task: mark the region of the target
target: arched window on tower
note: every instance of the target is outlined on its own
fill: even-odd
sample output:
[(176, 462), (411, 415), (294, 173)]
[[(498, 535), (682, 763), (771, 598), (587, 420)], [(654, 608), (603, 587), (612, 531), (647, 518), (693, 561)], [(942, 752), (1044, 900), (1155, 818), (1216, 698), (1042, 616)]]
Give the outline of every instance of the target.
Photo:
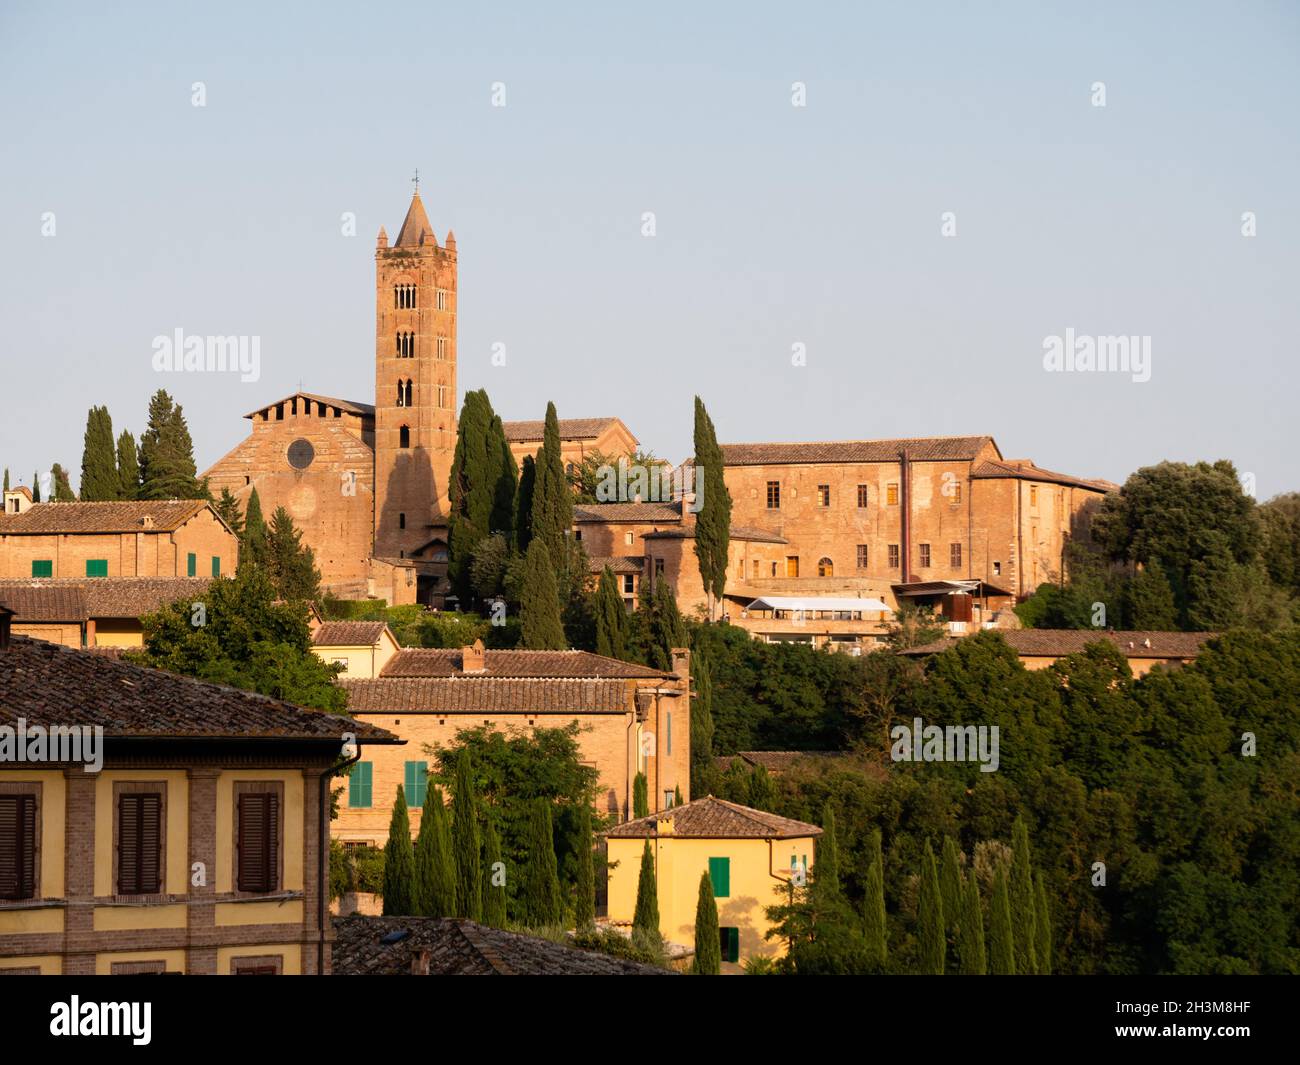
[(397, 390), (396, 405), (400, 407), (405, 405), (404, 398), (404, 389), (403, 382), (399, 380), (397, 384)]
[(399, 447), (402, 449), (410, 449), (410, 428), (406, 425), (401, 425), (399, 432)]
[(413, 384), (411, 379), (407, 379), (404, 386), (404, 405), (409, 407), (413, 405)]

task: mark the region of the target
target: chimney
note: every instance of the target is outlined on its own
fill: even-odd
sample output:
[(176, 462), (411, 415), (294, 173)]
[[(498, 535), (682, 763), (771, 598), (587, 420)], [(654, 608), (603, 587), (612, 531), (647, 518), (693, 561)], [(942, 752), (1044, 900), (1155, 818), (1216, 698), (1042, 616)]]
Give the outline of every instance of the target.
[(485, 651), (483, 641), (479, 638), (473, 645), (462, 648), (462, 673), (485, 673)]
[(682, 680), (688, 679), (690, 672), (690, 657), (691, 653), (688, 648), (671, 648), (671, 672)]
[(421, 949), (412, 952), (411, 959), (410, 974), (413, 975), (425, 976), (429, 975), (431, 959), (431, 951), (428, 949)]

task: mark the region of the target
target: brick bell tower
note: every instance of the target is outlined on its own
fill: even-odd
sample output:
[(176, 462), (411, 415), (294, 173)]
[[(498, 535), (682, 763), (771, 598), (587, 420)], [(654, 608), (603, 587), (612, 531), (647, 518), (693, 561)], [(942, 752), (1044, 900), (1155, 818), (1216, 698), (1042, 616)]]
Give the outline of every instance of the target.
[(376, 334), (374, 555), (409, 558), (445, 529), (448, 511), (448, 481), (457, 435), (456, 341), (457, 257), (455, 237), (450, 231), (440, 248), (419, 195), (417, 170), (415, 193), (395, 242), (390, 248), (384, 228), (379, 230), (376, 254)]

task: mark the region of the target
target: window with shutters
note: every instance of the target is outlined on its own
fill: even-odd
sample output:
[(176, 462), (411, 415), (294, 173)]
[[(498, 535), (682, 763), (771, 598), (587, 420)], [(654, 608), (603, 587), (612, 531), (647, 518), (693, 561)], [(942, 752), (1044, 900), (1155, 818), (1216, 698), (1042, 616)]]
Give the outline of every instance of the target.
[(211, 573), (213, 577), (219, 577), (221, 574), (221, 565), (219, 556), (211, 556)]
[(236, 887), (239, 892), (266, 893), (278, 891), (280, 884), (280, 798), (278, 790), (251, 790), (253, 785), (244, 785), (249, 789), (238, 795), (236, 823)]
[(409, 809), (423, 807), (427, 793), (428, 771), (427, 763), (420, 761), (407, 761), (405, 765), (404, 794)]
[(962, 565), (962, 544), (959, 542), (954, 542), (950, 544), (950, 567), (956, 569), (960, 569)]
[(195, 577), (197, 568), (197, 557), (195, 553), (187, 553), (187, 577)]
[(363, 761), (355, 764), (352, 768), (349, 775), (349, 808), (368, 808), (372, 806), (372, 781), (373, 763)]
[(117, 796), (117, 894), (122, 895), (156, 894), (162, 891), (163, 796), (160, 791), (124, 791)]
[(817, 486), (817, 505), (821, 508), (828, 508), (831, 504), (831, 492), (829, 484), (822, 484)]
[(730, 877), (730, 857), (711, 857), (708, 859), (709, 873), (715, 898), (728, 898), (730, 893), (729, 883)]
[(898, 505), (899, 501), (899, 487), (897, 483), (889, 483), (886, 487), (886, 499), (887, 505), (892, 506)]
[(53, 576), (53, 569), (52, 560), (47, 559), (45, 560), (33, 560), (31, 564), (31, 576), (34, 578), (49, 578)]
[(86, 577), (108, 577), (108, 564), (107, 559), (87, 559), (85, 565)]
[(35, 898), (37, 891), (37, 863), (38, 847), (37, 794), (29, 792), (17, 794), (0, 794), (0, 900), (18, 900)]

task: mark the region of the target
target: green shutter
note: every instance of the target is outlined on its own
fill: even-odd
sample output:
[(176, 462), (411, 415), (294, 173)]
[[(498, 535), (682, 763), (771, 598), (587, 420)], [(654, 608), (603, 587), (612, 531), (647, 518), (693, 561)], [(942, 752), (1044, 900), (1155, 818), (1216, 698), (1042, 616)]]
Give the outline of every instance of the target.
[(735, 963), (739, 961), (739, 929), (735, 927), (722, 927), (718, 930), (721, 950), (721, 961)]
[(187, 576), (192, 577), (196, 576), (196, 563), (197, 561), (195, 553), (188, 553), (187, 558)]
[(213, 577), (219, 577), (221, 574), (220, 556), (211, 556), (211, 571)]
[(34, 578), (49, 578), (53, 576), (53, 571), (52, 560), (33, 560), (31, 564), (31, 576)]
[(372, 804), (372, 774), (373, 764), (369, 762), (358, 762), (352, 768), (349, 778), (349, 808), (369, 808)]
[(412, 808), (420, 807), (424, 805), (427, 792), (428, 770), (427, 763), (420, 761), (407, 761), (405, 765), (405, 771), (404, 790), (408, 806)]
[(666, 712), (666, 754), (671, 757), (672, 751), (672, 717), (671, 712)]
[(709, 873), (713, 888), (714, 898), (729, 898), (729, 887), (730, 859), (726, 857), (710, 857), (708, 861), (709, 867)]
[(86, 572), (86, 577), (108, 577), (108, 563), (106, 559), (88, 559), (85, 564)]

